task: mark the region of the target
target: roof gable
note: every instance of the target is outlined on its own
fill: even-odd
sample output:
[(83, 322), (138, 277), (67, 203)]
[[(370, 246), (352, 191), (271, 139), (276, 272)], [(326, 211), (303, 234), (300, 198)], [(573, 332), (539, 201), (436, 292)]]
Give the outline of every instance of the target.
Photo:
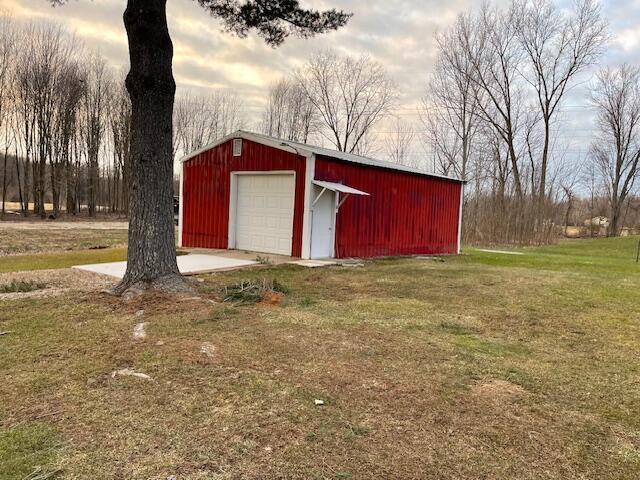
[(348, 162), (420, 175), (464, 183), (464, 181), (459, 179), (437, 174), (395, 163), (371, 158), (321, 147), (291, 141), (252, 132), (241, 130), (236, 131), (182, 158), (180, 161), (184, 162), (204, 152), (235, 138), (240, 138), (244, 139), (275, 148), (288, 151), (294, 150), (299, 155), (309, 157), (313, 155), (318, 155)]

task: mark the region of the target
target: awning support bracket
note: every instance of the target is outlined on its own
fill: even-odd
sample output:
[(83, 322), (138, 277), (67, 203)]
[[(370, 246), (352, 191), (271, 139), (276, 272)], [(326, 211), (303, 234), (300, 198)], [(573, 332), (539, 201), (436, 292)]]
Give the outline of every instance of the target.
[(336, 208), (336, 211), (338, 211), (342, 205), (347, 199), (351, 194), (349, 193), (343, 193), (344, 196), (341, 198)]
[(322, 196), (327, 189), (328, 188), (324, 187), (312, 203), (312, 207), (316, 205), (316, 204)]

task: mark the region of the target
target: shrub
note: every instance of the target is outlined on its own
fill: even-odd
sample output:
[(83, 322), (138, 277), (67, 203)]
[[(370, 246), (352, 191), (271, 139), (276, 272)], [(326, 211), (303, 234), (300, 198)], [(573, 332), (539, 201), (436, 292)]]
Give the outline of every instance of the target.
[(255, 259), (255, 261), (259, 263), (264, 265), (268, 265), (271, 264), (271, 261), (269, 257), (264, 257), (260, 255), (258, 255)]
[(266, 295), (274, 293), (285, 294), (289, 292), (288, 288), (275, 279), (270, 280), (266, 279), (256, 279), (252, 280), (244, 280), (238, 283), (224, 287), (224, 302), (231, 301), (242, 305), (253, 304), (262, 300)]

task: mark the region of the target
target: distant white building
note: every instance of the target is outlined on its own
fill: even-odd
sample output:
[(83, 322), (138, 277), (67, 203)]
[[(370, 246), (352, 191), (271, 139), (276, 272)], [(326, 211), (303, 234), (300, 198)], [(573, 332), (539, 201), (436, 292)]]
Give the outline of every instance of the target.
[(609, 226), (609, 221), (607, 217), (601, 216), (597, 216), (590, 219), (586, 219), (584, 222), (584, 226), (594, 226), (605, 227), (605, 228)]

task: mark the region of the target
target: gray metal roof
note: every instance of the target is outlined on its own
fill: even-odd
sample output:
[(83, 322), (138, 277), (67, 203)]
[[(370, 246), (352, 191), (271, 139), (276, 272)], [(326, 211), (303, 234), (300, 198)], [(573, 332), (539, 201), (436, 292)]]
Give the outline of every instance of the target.
[(181, 162), (187, 161), (201, 153), (235, 138), (241, 138), (287, 151), (294, 150), (297, 154), (309, 157), (312, 155), (319, 155), (352, 163), (360, 164), (438, 178), (460, 182), (465, 182), (457, 178), (432, 173), (422, 170), (392, 162), (384, 161), (354, 154), (306, 144), (300, 143), (243, 130), (237, 130), (237, 131), (218, 140), (182, 158)]

